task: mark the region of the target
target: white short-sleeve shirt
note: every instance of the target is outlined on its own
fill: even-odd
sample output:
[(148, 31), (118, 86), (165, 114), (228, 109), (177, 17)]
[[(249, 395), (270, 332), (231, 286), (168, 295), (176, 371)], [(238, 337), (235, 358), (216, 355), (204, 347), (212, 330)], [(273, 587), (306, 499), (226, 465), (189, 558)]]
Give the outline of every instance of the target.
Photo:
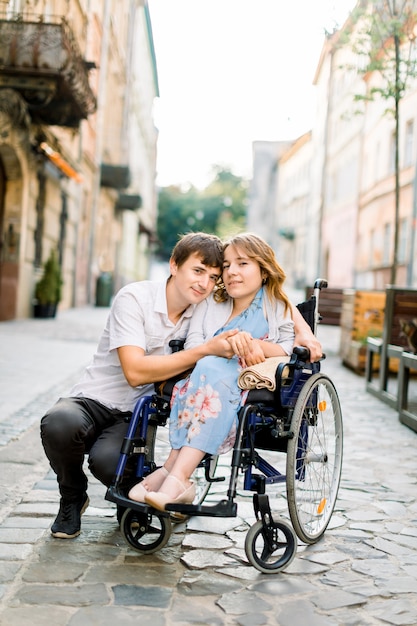
[(162, 355), (172, 353), (168, 343), (172, 339), (185, 339), (187, 334), (191, 317), (196, 305), (190, 305), (183, 314), (177, 324), (173, 324), (168, 317), (166, 295), (166, 282), (142, 281), (126, 285), (119, 291), (113, 302), (106, 325), (91, 363), (86, 369), (81, 379), (70, 391), (69, 395), (75, 397), (84, 397), (96, 400), (111, 409), (117, 409), (121, 411), (132, 411), (136, 402), (142, 396), (154, 393), (153, 383), (134, 388), (129, 385), (123, 373), (116, 348), (127, 345), (137, 346), (145, 350), (146, 354)]

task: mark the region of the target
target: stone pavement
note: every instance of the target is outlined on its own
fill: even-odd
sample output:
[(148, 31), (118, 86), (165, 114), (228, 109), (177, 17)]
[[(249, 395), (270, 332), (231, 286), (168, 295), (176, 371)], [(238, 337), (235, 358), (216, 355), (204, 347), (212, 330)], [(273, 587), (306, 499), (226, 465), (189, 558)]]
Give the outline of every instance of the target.
[[(322, 368), (334, 381), (340, 397), (344, 421), (344, 464), (338, 502), (330, 526), (322, 540), (313, 546), (299, 545), (295, 560), (284, 572), (264, 576), (247, 563), (243, 547), (247, 530), (254, 520), (250, 494), (239, 494), (237, 518), (195, 518), (176, 526), (167, 546), (153, 555), (141, 555), (127, 546), (118, 529), (113, 505), (104, 500), (105, 488), (92, 478), (89, 491), (91, 502), (83, 519), (81, 536), (71, 541), (52, 539), (49, 529), (58, 507), (58, 492), (39, 440), (39, 420), (44, 410), (69, 388), (91, 356), (107, 314), (107, 309), (87, 308), (60, 312), (56, 320), (25, 320), (0, 323), (0, 508), (0, 624), (22, 626), (83, 626), (137, 623), (154, 626), (213, 625), (346, 626), (382, 624), (417, 625), (417, 435), (399, 422), (396, 412), (366, 392), (363, 378), (343, 367), (338, 357), (339, 328), (320, 325), (318, 335), (328, 356)], [(279, 495), (272, 499), (272, 508), (287, 515), (285, 500)]]

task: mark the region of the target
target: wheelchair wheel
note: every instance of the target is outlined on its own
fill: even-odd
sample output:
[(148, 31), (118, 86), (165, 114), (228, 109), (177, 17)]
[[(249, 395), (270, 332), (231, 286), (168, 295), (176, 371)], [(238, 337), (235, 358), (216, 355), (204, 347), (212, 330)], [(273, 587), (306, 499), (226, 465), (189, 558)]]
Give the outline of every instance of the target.
[(142, 513), (128, 508), (124, 513), (120, 524), (120, 528), (122, 535), (126, 541), (131, 547), (140, 552), (152, 553), (160, 549), (165, 546), (169, 539), (171, 534), (171, 525), (170, 518), (165, 515), (159, 515), (155, 512), (149, 513)]
[[(167, 458), (170, 450), (169, 437), (169, 428), (168, 423), (164, 427), (149, 423), (147, 431), (147, 446), (148, 450), (147, 457), (147, 461), (154, 463), (158, 462), (159, 466)], [(196, 488), (196, 496), (193, 503), (194, 505), (202, 504), (209, 491), (212, 483), (206, 479), (206, 469), (207, 467), (209, 477), (214, 477), (218, 461), (218, 456), (207, 456), (197, 468), (191, 478), (195, 482)]]
[(261, 519), (252, 525), (247, 534), (245, 542), (245, 550), (247, 558), (252, 565), (261, 572), (268, 574), (275, 573), (282, 570), (290, 564), (295, 557), (297, 546), (297, 538), (290, 524), (281, 518), (271, 519), (266, 529)]
[(314, 543), (324, 534), (333, 512), (339, 487), (342, 463), (343, 434), (341, 408), (336, 390), (331, 380), (323, 374), (319, 373), (310, 378), (303, 386), (295, 405), (291, 426), (293, 437), (288, 442), (286, 476), (287, 497), (290, 516), (295, 532), (302, 541), (308, 544)]

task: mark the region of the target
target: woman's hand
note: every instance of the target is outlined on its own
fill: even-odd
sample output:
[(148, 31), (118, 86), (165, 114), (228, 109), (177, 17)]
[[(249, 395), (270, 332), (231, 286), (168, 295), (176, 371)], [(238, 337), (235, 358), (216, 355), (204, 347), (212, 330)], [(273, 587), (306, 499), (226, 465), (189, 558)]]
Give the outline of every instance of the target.
[(253, 338), (250, 333), (243, 331), (239, 331), (236, 335), (229, 337), (228, 341), (233, 350), (234, 354), (238, 356), (241, 366), (245, 367), (257, 364), (265, 360), (264, 352), (260, 344), (255, 340)]
[(311, 332), (296, 332), (294, 343), (294, 346), (298, 346), (305, 347), (309, 350), (310, 354), (310, 362), (315, 362), (320, 360), (323, 356), (321, 343), (317, 339), (314, 334), (310, 331)]

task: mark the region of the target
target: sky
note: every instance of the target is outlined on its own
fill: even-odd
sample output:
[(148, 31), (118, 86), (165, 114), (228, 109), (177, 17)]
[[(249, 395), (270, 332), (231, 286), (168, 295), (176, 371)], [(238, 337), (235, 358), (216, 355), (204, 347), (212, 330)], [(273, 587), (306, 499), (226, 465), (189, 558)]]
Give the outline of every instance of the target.
[(252, 142), (258, 141), (294, 140), (312, 127), (315, 95), (313, 81), (324, 39), (324, 29), (332, 31), (335, 25), (342, 25), (357, 0), (148, 0), (156, 57), (160, 96), (155, 102), (154, 117), (159, 133), (157, 149), (157, 184), (161, 186), (191, 184), (202, 189), (210, 182), (213, 164), (230, 169), (235, 175), (252, 178)]

